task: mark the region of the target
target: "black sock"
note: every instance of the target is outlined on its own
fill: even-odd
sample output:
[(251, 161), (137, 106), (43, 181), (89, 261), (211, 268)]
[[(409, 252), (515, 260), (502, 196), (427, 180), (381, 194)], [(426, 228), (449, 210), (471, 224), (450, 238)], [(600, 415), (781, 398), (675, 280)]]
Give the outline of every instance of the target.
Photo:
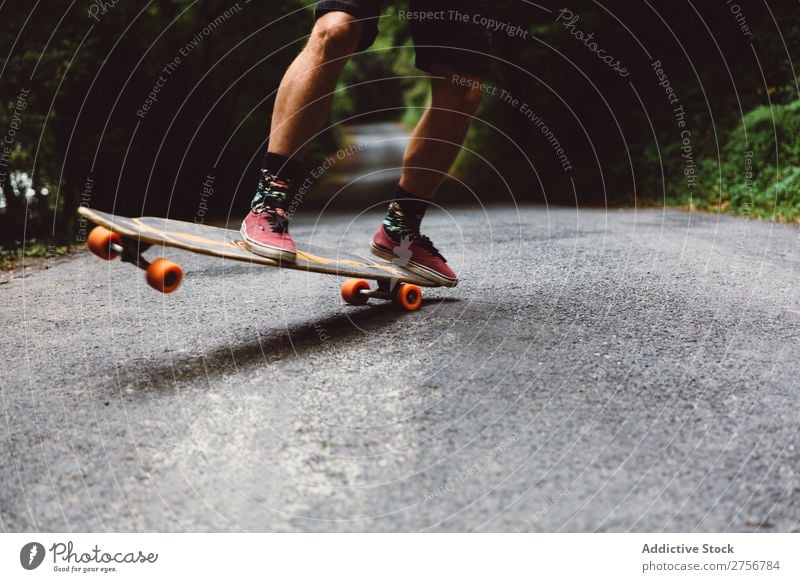
[(393, 238), (400, 238), (419, 233), (420, 225), (430, 201), (416, 196), (407, 192), (398, 186), (394, 197), (389, 206), (383, 222), (386, 232)]
[(265, 157), (262, 166), (256, 194), (251, 202), (251, 208), (263, 203), (269, 206), (286, 209), (289, 193), (293, 179), (299, 165), (298, 161), (279, 154), (268, 152)]

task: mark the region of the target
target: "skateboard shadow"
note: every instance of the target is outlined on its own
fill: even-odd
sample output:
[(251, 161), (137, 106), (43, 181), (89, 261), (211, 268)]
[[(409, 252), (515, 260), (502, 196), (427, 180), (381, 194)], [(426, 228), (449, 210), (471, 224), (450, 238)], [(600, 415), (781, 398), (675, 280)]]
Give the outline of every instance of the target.
[[(336, 349), (337, 343), (362, 337), (367, 341), (375, 341), (364, 328), (386, 325), (409, 315), (387, 303), (355, 308), (346, 307), (342, 311), (323, 319), (267, 331), (244, 343), (227, 343), (195, 356), (173, 358), (170, 364), (147, 367), (148, 388), (165, 389), (172, 388), (176, 383), (189, 382), (196, 378), (213, 379), (221, 376), (234, 374), (312, 353)], [(138, 385), (135, 378), (129, 378), (134, 386)]]

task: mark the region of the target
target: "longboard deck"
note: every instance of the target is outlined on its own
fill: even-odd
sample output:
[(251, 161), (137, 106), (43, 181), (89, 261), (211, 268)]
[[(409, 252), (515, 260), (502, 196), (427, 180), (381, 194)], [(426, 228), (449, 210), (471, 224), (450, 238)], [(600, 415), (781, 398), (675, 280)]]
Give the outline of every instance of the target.
[(163, 218), (149, 217), (129, 218), (82, 207), (77, 210), (81, 216), (98, 225), (111, 229), (126, 238), (139, 240), (145, 243), (177, 248), (197, 253), (267, 266), (380, 281), (398, 281), (428, 287), (438, 287), (436, 283), (429, 281), (402, 267), (379, 259), (371, 259), (321, 246), (297, 243), (298, 252), (295, 263), (279, 262), (253, 253), (247, 248), (238, 231), (205, 225)]

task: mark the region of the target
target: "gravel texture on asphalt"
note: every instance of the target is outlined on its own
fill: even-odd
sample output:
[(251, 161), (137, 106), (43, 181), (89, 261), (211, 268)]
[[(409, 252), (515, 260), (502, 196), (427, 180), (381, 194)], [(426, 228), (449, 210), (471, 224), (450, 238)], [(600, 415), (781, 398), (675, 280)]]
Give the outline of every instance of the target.
[[(426, 289), (423, 309), (405, 314), (380, 301), (363, 307), (344, 306), (338, 296), (340, 278), (272, 269), (169, 250), (166, 254), (186, 267), (183, 287), (167, 297), (150, 290), (137, 269), (80, 252), (0, 286), (4, 347), (0, 365), (0, 530), (62, 531), (800, 531), (800, 412), (797, 402), (800, 336), (799, 234), (797, 227), (703, 214), (656, 210), (603, 211), (525, 206), (431, 212), (424, 226), (463, 280), (456, 289)], [(362, 254), (380, 215), (331, 214), (317, 221), (301, 217), (293, 227), (294, 238)]]

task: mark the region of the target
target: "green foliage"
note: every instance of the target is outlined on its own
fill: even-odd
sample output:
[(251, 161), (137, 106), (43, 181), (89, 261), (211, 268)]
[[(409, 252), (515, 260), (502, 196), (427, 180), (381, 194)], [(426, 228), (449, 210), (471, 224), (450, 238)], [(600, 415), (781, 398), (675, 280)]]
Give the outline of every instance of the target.
[(731, 213), (785, 221), (800, 221), (800, 100), (785, 105), (759, 106), (745, 115), (740, 124), (725, 136), (719, 160), (705, 161), (701, 169), (702, 184), (691, 201), (692, 206), (705, 209), (720, 209)]
[(360, 122), (375, 120), (395, 120), (401, 117), (410, 95), (428, 86), (423, 72), (415, 70), (413, 54), (407, 23), (397, 17), (398, 6), (388, 5), (379, 24), (379, 34), (372, 46), (351, 58), (344, 70), (338, 84), (332, 110), (332, 118), (334, 122), (349, 120)]
[[(599, 204), (687, 204), (785, 220), (798, 220), (798, 183), (800, 176), (796, 63), (800, 40), (796, 0), (773, 0), (769, 10), (746, 9), (753, 39), (744, 37), (725, 2), (695, 3), (691, 12), (681, 3), (652, 3), (572, 1), (569, 9), (581, 17), (578, 28), (591, 33), (604, 50), (623, 59), (633, 74), (623, 80), (554, 19), (559, 12), (518, 0), (484, 3), (488, 15), (528, 31), (527, 39), (496, 33), (491, 85), (512, 95), (517, 105), (487, 94), (465, 144), (477, 154), (462, 153), (454, 170), (487, 202), (500, 199), (498, 181), (508, 181), (517, 200)], [(190, 220), (196, 215), (200, 188), (207, 175), (215, 176), (210, 212), (226, 215), (249, 202), (266, 135), (273, 96), (286, 68), (302, 46), (312, 24), (311, 5), (299, 0), (241, 3), (242, 11), (223, 21), (183, 54), (200, 32), (237, 2), (230, 0), (134, 0), (115, 3), (95, 19), (87, 15), (87, 4), (77, 3), (64, 12), (44, 3), (10, 0), (3, 3), (0, 43), (8, 57), (0, 81), (0, 139), (16, 131), (0, 166), (0, 247), (14, 248), (27, 239), (51, 246), (75, 243), (75, 208), (81, 203), (126, 214), (163, 214)], [(408, 2), (390, 2), (380, 22), (381, 33), (373, 48), (350, 59), (338, 87), (331, 121), (394, 119), (413, 126), (429, 99), (428, 83), (414, 65), (408, 22), (396, 16)], [(699, 182), (690, 188), (683, 173), (681, 129), (650, 65), (659, 59), (684, 110)], [(522, 111), (521, 103), (543, 118), (567, 153), (573, 170), (565, 173), (550, 143)], [(167, 63), (183, 57), (146, 116), (136, 115)], [(312, 149), (310, 162), (341, 139), (336, 130), (324, 133)], [(744, 176), (747, 151), (752, 151), (752, 188)], [(22, 111), (18, 96), (28, 91)]]
[[(0, 140), (11, 125), (18, 94), (28, 90), (27, 106), (21, 114), (11, 153), (0, 165), (0, 185), (5, 205), (0, 210), (0, 247), (12, 248), (33, 239), (59, 244), (76, 242), (76, 209), (90, 179), (94, 185), (87, 202), (95, 207), (133, 214), (151, 213), (191, 219), (196, 213), (201, 185), (207, 174), (214, 174), (218, 195), (216, 213), (230, 206), (234, 194), (244, 206), (252, 194), (268, 126), (271, 96), (293, 56), (299, 51), (313, 21), (306, 2), (293, 0), (247, 3), (230, 0), (166, 0), (155, 3), (138, 0), (105, 4), (102, 12), (91, 18), (86, 3), (77, 3), (63, 10), (44, 3), (9, 0), (3, 4), (0, 43), (8, 57), (3, 66), (0, 111)], [(145, 117), (137, 114), (168, 63), (180, 60)], [(35, 196), (18, 195), (8, 180), (24, 173), (30, 177)], [(41, 197), (42, 187), (51, 192)]]
[[(747, 21), (755, 35), (745, 38), (725, 3), (695, 3), (692, 13), (678, 3), (631, 3), (620, 0), (603, 3), (605, 9), (590, 0), (573, 0), (569, 8), (579, 19), (575, 28), (592, 37), (609, 54), (621, 58), (632, 75), (623, 79), (599, 62), (597, 56), (556, 20), (557, 10), (551, 14), (511, 0), (498, 0), (495, 13), (515, 24), (528, 24), (530, 38), (525, 41), (495, 35), (496, 66), (489, 81), (537, 112), (567, 151), (574, 170), (565, 173), (557, 162), (550, 145), (519, 109), (496, 97), (486, 95), (479, 117), (488, 123), (474, 123), (466, 146), (484, 154), (511, 185), (517, 199), (586, 204), (689, 204), (690, 197), (709, 205), (716, 194), (711, 189), (719, 168), (709, 167), (709, 160), (716, 159), (718, 148), (733, 160), (730, 150), (743, 142), (740, 136), (731, 133), (741, 122), (742, 114), (766, 104), (784, 105), (799, 98), (794, 74), (800, 67), (788, 59), (800, 55), (800, 27), (794, 17), (796, 2), (776, 0), (769, 11), (747, 10)], [(778, 217), (792, 216), (793, 154), (783, 149), (780, 168), (762, 156), (753, 163), (760, 168), (770, 164), (773, 170), (770, 181), (759, 183), (761, 195), (778, 199)], [(457, 167), (461, 176), (477, 184), (480, 192), (497, 192), (497, 175), (473, 157), (462, 153)], [(682, 130), (690, 131), (691, 153), (700, 180), (697, 186), (686, 181), (682, 138)], [(791, 125), (792, 111), (788, 109), (779, 124), (783, 148), (795, 147), (797, 132)], [(653, 69), (653, 61), (659, 61), (679, 102), (671, 104)], [(727, 186), (721, 203), (735, 208), (739, 200), (731, 201)], [(682, 106), (684, 126), (679, 126), (674, 109)], [(765, 213), (767, 205), (756, 200), (754, 207)], [(735, 175), (742, 174), (741, 154)], [(747, 146), (760, 151), (759, 144)]]
[(14, 269), (19, 262), (26, 258), (49, 259), (66, 255), (70, 252), (71, 248), (67, 246), (59, 246), (46, 244), (33, 240), (28, 243), (24, 248), (16, 248), (8, 249), (0, 248), (0, 271), (8, 271)]

